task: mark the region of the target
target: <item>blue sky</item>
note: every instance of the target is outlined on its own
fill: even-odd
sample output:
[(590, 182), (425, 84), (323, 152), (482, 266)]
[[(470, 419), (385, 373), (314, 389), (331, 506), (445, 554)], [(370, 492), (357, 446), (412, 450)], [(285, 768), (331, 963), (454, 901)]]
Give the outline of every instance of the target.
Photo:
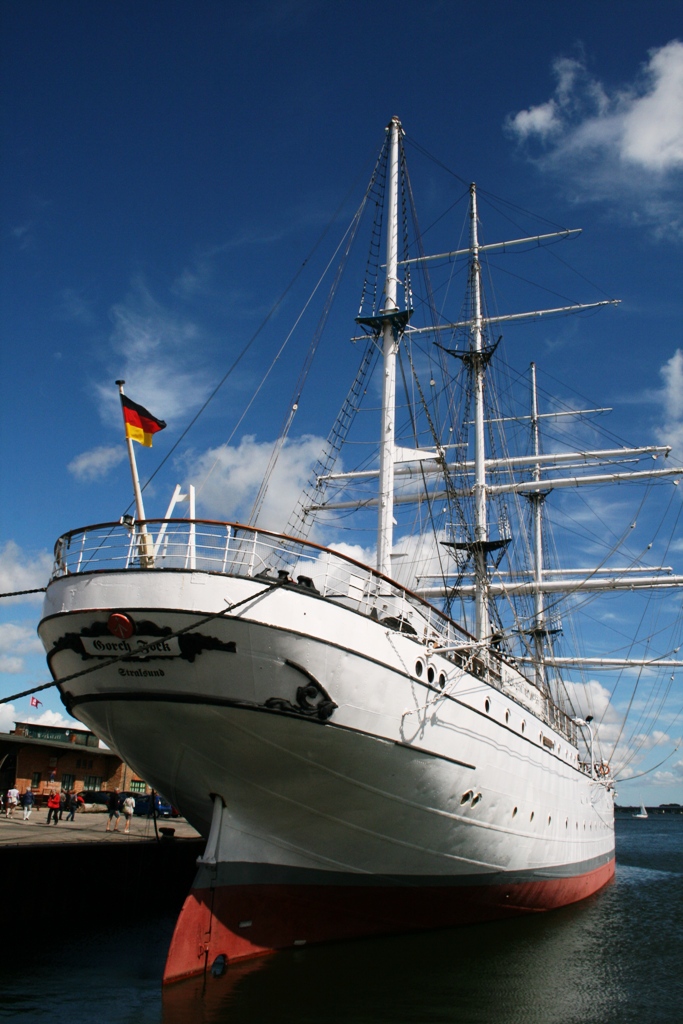
[[(119, 518), (131, 498), (114, 380), (125, 377), (129, 394), (170, 425), (138, 459), (143, 480), (156, 469), (294, 276), (339, 206), (348, 212), (359, 200), (389, 117), (399, 115), (409, 137), (464, 179), (557, 223), (584, 227), (579, 272), (597, 288), (574, 287), (578, 299), (617, 296), (622, 306), (554, 337), (538, 332), (532, 339), (545, 372), (597, 404), (618, 407), (609, 429), (636, 443), (671, 441), (683, 457), (680, 261), (683, 242), (683, 31), (678, 4), (665, 0), (573, 3), (346, 0), (78, 2), (1, 1), (0, 6), (2, 122), (2, 504), (0, 541), (2, 592), (44, 585), (56, 536), (77, 526)], [(162, 516), (174, 485), (205, 473), (220, 454), (220, 465), (200, 495), (199, 513), (225, 519), (248, 510), (264, 455), (277, 433), (298, 367), (294, 354), (264, 388), (261, 402), (240, 419), (246, 401), (295, 314), (297, 283), (215, 399), (146, 490), (147, 513)], [(298, 416), (291, 452), (293, 477), (302, 474), (342, 395), (333, 386), (353, 364), (346, 341), (352, 332), (353, 304), (337, 328), (338, 341)], [(0, 611), (0, 693), (5, 696), (48, 678), (35, 633), (40, 603), (3, 601)], [(679, 752), (656, 773), (622, 788), (621, 800), (683, 800), (683, 761)], [(667, 755), (677, 734), (673, 702), (644, 767)], [(417, 173), (426, 222), (442, 186), (432, 169)], [(0, 729), (29, 714), (27, 698), (0, 712)], [(41, 711), (61, 715), (58, 698), (48, 690)], [(519, 341), (521, 365), (534, 354)]]

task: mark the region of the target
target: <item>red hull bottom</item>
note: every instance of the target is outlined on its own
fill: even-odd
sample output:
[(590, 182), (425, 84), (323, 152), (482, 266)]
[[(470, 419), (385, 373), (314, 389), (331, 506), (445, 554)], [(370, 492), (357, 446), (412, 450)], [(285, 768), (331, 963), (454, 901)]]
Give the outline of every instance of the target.
[(228, 964), (258, 957), (283, 949), (320, 942), (463, 925), (532, 912), (552, 910), (582, 900), (607, 884), (614, 877), (615, 860), (583, 875), (566, 878), (484, 886), (366, 886), (246, 885), (191, 889), (176, 924), (164, 972), (164, 984), (205, 972), (221, 954)]

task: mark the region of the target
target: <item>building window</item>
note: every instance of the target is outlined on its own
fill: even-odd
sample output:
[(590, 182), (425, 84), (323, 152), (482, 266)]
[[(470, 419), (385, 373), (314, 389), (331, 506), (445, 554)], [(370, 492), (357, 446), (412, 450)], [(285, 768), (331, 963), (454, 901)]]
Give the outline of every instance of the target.
[(91, 790), (99, 791), (102, 786), (102, 777), (87, 775), (84, 779), (84, 790)]
[(32, 772), (31, 789), (39, 789), (41, 782), (41, 772)]
[(63, 773), (61, 783), (63, 789), (68, 790), (73, 790), (75, 782), (75, 777), (73, 774)]
[(146, 789), (146, 783), (142, 780), (133, 779), (130, 783), (130, 791), (134, 793), (145, 793)]

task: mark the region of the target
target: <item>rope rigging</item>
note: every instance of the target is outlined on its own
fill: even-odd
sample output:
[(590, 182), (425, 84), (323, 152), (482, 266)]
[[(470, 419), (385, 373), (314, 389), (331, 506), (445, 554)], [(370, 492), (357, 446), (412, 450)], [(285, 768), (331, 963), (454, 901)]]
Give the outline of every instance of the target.
[[(475, 575), (475, 547), (485, 551), (484, 574), (501, 589), (500, 597), (489, 597), (489, 630), (480, 647), (494, 638), (506, 653), (538, 658), (540, 645), (547, 660), (562, 649), (565, 619), (567, 634), (589, 621), (589, 607), (598, 599), (595, 592), (581, 594), (581, 581), (569, 582), (561, 594), (545, 594), (540, 617), (532, 596), (515, 594), (514, 582), (533, 561), (534, 541), (531, 502), (519, 493), (489, 495), (486, 540), (475, 537), (474, 495), (465, 493), (473, 478), (471, 466), (475, 349), (469, 350), (469, 327), (436, 334), (445, 324), (444, 306), (465, 264), (454, 260), (442, 273), (442, 284), (426, 262), (407, 263), (409, 248), (425, 257), (424, 234), (420, 232), (402, 138), (399, 144), (400, 271), (406, 314), (418, 310), (439, 343), (426, 343), (410, 326), (396, 327), (397, 364), (406, 399), (396, 431), (396, 448), (435, 449), (431, 462), (406, 459), (404, 496), (417, 480), (415, 504), (397, 504), (395, 554), (405, 558), (396, 564), (396, 577), (407, 587), (420, 577), (438, 580), (449, 617), (457, 605), (465, 627), (471, 624), (473, 603), (465, 587)], [(280, 344), (226, 441), (229, 445), (302, 322), (302, 316), (331, 276), (330, 288), (311, 337), (247, 521), (252, 527), (259, 521), (284, 448), (287, 444), (362, 221), (370, 220), (370, 243), (364, 269), (358, 312), (364, 337), (354, 378), (301, 495), (291, 513), (285, 532), (293, 538), (292, 551), (277, 557), (297, 559), (296, 541), (307, 539), (316, 525), (328, 525), (333, 517), (340, 528), (361, 535), (376, 465), (377, 445), (352, 434), (368, 411), (365, 399), (380, 352), (381, 328), (366, 321), (383, 316), (385, 301), (381, 262), (389, 152), (387, 140), (379, 153), (363, 198), (296, 320)], [(577, 495), (573, 512), (557, 490), (563, 525), (549, 508), (542, 539), (543, 567), (558, 563), (563, 542), (570, 556), (590, 545), (593, 567), (584, 580), (611, 566), (618, 552), (626, 552), (625, 570), (644, 566), (653, 543), (669, 552), (682, 511), (674, 489), (648, 544), (634, 555), (628, 543), (631, 523), (620, 534), (610, 510)], [(503, 486), (515, 479), (534, 480), (531, 469), (519, 473), (510, 460), (514, 440), (523, 442), (517, 448), (532, 456), (528, 417), (513, 406), (512, 392), (523, 378), (506, 364), (502, 348), (491, 341), (497, 309), (495, 291), (489, 305), (483, 302), (482, 348), (475, 353), (487, 370), (484, 378), (486, 459), (501, 463), (487, 472), (487, 481)], [(596, 741), (606, 730), (608, 712), (626, 685), (632, 687), (621, 726), (609, 735), (610, 762), (626, 747), (621, 771), (643, 752), (676, 681), (672, 672), (652, 680), (652, 669), (640, 667), (634, 678), (621, 669), (604, 710), (595, 714)], [(260, 336), (291, 291), (328, 230), (329, 224), (253, 335), (144, 485), (151, 483)], [(664, 611), (647, 601), (620, 651), (651, 653), (667, 645), (683, 614), (657, 628)], [(621, 445), (625, 444), (585, 415), (564, 431), (557, 425), (544, 431), (545, 445), (563, 451), (576, 438), (579, 455), (588, 429)], [(576, 684), (558, 672), (551, 679), (553, 700), (562, 708), (575, 708), (580, 685), (589, 700), (591, 681), (583, 668)], [(339, 465), (343, 445), (363, 445), (357, 461), (368, 477), (352, 483), (328, 479)], [(311, 509), (335, 498), (350, 487), (359, 509)], [(471, 279), (460, 308), (460, 321), (471, 321), (475, 312)], [(3, 704), (56, 685), (53, 681), (1, 700)], [(60, 680), (65, 682), (119, 661), (123, 655)], [(656, 483), (645, 488), (633, 525), (638, 522)], [(554, 411), (575, 412), (571, 398), (551, 404)], [(0, 594), (8, 598), (44, 592), (45, 588)], [(617, 627), (596, 619), (603, 636)], [(663, 536), (669, 516), (675, 516), (670, 536)], [(216, 465), (215, 461), (197, 488), (199, 493)], [(469, 188), (448, 209), (454, 210), (468, 194)], [(532, 633), (546, 635), (535, 646)], [(496, 349), (495, 367), (486, 365)], [(575, 628), (568, 612), (581, 619)], [(407, 140), (422, 153), (430, 155), (412, 140)]]

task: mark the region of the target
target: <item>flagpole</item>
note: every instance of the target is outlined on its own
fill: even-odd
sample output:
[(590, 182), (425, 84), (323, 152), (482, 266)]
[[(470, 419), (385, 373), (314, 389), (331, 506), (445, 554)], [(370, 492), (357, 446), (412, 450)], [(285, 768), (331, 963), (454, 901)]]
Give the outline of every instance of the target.
[[(138, 521), (145, 521), (145, 514), (142, 495), (137, 468), (132, 439), (126, 435), (126, 440), (133, 483), (135, 497), (137, 517)], [(126, 381), (122, 380), (117, 380), (116, 383), (119, 388), (120, 396), (124, 395), (123, 387)], [(125, 428), (125, 416), (124, 418), (124, 430)]]
[[(139, 537), (140, 559), (143, 568), (153, 568), (153, 561), (152, 548), (145, 521), (145, 512), (132, 439), (126, 433), (126, 440), (132, 477), (135, 497), (136, 508), (137, 528)], [(120, 396), (124, 395), (124, 380), (117, 380), (116, 383), (119, 388)], [(125, 416), (124, 418), (124, 430), (125, 428)]]

